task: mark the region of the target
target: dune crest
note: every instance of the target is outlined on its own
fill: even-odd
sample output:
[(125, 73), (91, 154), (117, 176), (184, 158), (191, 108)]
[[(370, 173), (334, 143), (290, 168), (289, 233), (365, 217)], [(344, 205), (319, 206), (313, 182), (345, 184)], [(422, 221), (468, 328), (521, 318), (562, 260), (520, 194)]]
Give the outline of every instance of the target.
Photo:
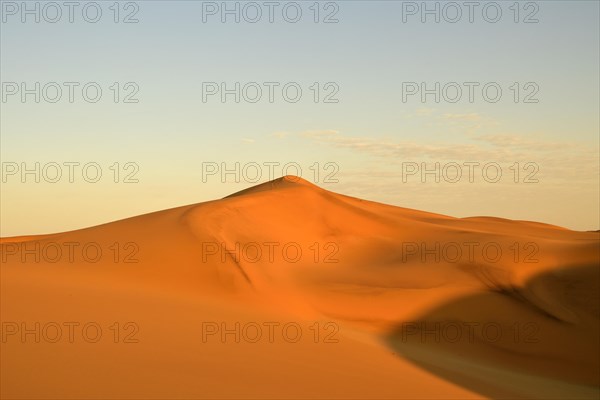
[(285, 189), (292, 188), (300, 186), (312, 189), (313, 190), (323, 190), (317, 186), (298, 176), (287, 175), (280, 178), (275, 179), (234, 193), (225, 197), (226, 198), (236, 197), (255, 193), (265, 191), (280, 189)]

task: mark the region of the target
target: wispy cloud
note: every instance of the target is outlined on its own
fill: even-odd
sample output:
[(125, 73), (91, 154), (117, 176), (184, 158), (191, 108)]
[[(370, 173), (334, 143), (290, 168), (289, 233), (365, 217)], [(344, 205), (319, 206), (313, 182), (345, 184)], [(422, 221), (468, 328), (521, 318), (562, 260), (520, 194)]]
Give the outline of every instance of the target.
[(420, 117), (425, 116), (429, 116), (433, 114), (435, 110), (436, 109), (428, 108), (420, 108), (415, 111), (415, 115)]
[(311, 130), (305, 131), (301, 133), (301, 136), (308, 137), (318, 138), (319, 137), (327, 137), (331, 138), (339, 135), (339, 131), (330, 129), (328, 130)]
[(289, 136), (290, 134), (289, 132), (281, 131), (276, 131), (278, 132), (274, 132), (269, 136), (274, 137), (280, 139), (282, 139)]
[(572, 149), (574, 147), (573, 143), (565, 142), (553, 142), (542, 140), (537, 140), (521, 137), (516, 135), (502, 134), (498, 134), (494, 135), (482, 135), (473, 139), (490, 144), (497, 147), (510, 148), (517, 148), (540, 151), (544, 151)]
[[(516, 162), (533, 162), (539, 165), (541, 172), (547, 179), (555, 181), (582, 181), (591, 182), (598, 179), (599, 153), (597, 148), (566, 142), (555, 142), (512, 135), (484, 135), (473, 137), (466, 136), (460, 143), (438, 142), (397, 141), (385, 138), (346, 136), (336, 130), (313, 130), (300, 133), (301, 136), (325, 145), (369, 155), (380, 160), (385, 160), (385, 166), (397, 170), (399, 164), (409, 161), (422, 162), (460, 162), (473, 161), (485, 163), (490, 162), (504, 163), (510, 165)], [(382, 177), (386, 175), (384, 166), (378, 174)]]
[(455, 121), (480, 121), (482, 120), (482, 116), (480, 114), (476, 113), (467, 113), (463, 114), (449, 113), (445, 113), (441, 115), (443, 119)]

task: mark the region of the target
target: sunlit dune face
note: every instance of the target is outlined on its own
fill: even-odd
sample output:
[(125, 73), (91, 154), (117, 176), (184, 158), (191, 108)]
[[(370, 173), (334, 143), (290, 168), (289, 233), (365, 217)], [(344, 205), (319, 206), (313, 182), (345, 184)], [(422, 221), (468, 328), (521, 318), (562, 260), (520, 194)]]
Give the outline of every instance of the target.
[[(548, 381), (558, 381), (557, 394), (575, 393), (584, 398), (595, 396), (599, 369), (594, 339), (599, 331), (598, 310), (588, 303), (599, 296), (597, 274), (599, 239), (597, 233), (572, 231), (548, 225), (489, 218), (455, 218), (370, 202), (329, 192), (303, 180), (287, 177), (234, 194), (223, 199), (154, 213), (83, 230), (41, 237), (8, 238), (2, 242), (2, 314), (8, 334), (15, 336), (20, 328), (11, 320), (56, 320), (89, 319), (101, 321), (107, 330), (117, 314), (142, 336), (134, 351), (116, 355), (108, 342), (100, 348), (112, 357), (123, 357), (148, 372), (139, 355), (157, 346), (166, 350), (155, 357), (153, 362), (180, 363), (203, 371), (208, 380), (222, 380), (218, 369), (212, 374), (181, 354), (191, 352), (205, 355), (211, 364), (239, 365), (240, 357), (252, 357), (254, 350), (244, 347), (240, 354), (215, 344), (208, 346), (197, 338), (219, 338), (223, 329), (239, 326), (240, 334), (263, 327), (287, 326), (294, 320), (308, 333), (318, 323), (325, 336), (348, 341), (346, 345), (326, 348), (336, 353), (319, 360), (345, 376), (359, 373), (353, 359), (367, 350), (394, 375), (409, 374), (413, 392), (426, 393), (428, 384), (417, 371), (419, 367), (449, 381), (469, 382), (464, 388), (493, 397), (504, 395), (528, 396), (532, 392), (548, 394)], [(285, 338), (264, 344), (278, 349), (269, 363), (258, 364), (263, 374), (280, 364), (297, 371), (275, 356), (292, 357), (303, 365), (315, 357), (310, 347), (291, 347)], [(2, 362), (37, 359), (37, 352), (5, 342)], [(53, 364), (52, 380), (43, 385), (58, 394), (71, 370)], [(104, 393), (139, 393), (141, 381), (109, 382)], [(381, 378), (369, 377), (369, 383), (347, 383), (340, 393), (369, 393)], [(164, 372), (163, 378), (197, 391), (183, 377)], [(381, 393), (393, 393), (407, 384), (381, 384)], [(480, 371), (497, 369), (496, 389), (490, 389), (489, 375)], [(69, 356), (82, 363), (83, 348), (75, 345)], [(474, 394), (455, 386), (447, 389), (464, 399)], [(275, 393), (286, 394), (290, 378), (281, 378), (284, 383)], [(10, 379), (2, 383), (7, 393), (16, 393)], [(527, 389), (515, 389), (510, 382), (520, 380)], [(332, 382), (319, 380), (318, 391)], [(243, 367), (232, 367), (237, 373), (249, 374)], [(17, 368), (11, 379), (24, 379)], [(70, 251), (55, 261), (59, 249)], [(502, 336), (490, 339), (490, 328)], [(49, 356), (58, 348), (43, 347)], [(215, 385), (210, 393), (224, 393)], [(82, 389), (93, 384), (82, 380)], [(456, 342), (450, 333), (461, 334)], [(447, 385), (435, 378), (436, 385)]]

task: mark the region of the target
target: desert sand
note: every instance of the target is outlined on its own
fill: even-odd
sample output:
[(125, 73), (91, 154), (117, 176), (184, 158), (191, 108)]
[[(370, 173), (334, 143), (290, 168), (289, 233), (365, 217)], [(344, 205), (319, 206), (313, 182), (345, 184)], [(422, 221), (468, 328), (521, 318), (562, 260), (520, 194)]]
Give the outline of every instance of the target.
[(600, 397), (600, 233), (580, 232), (540, 223), (486, 217), (456, 218), (362, 200), (327, 191), (300, 178), (287, 176), (216, 200), (148, 214), (72, 232), (1, 239), (0, 296), (1, 341), (0, 346), (0, 394), (3, 399), (135, 399), (264, 398), (477, 399), (482, 398), (594, 399)]

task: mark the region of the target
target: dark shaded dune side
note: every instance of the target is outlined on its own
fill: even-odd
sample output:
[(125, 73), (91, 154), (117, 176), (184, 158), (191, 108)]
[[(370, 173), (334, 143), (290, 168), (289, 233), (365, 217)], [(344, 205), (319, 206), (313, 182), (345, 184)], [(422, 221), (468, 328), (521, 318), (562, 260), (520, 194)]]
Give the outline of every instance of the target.
[[(422, 367), (448, 380), (492, 398), (504, 397), (506, 388), (521, 384), (531, 398), (597, 398), (600, 394), (600, 319), (598, 303), (600, 296), (600, 269), (597, 264), (549, 271), (533, 278), (519, 291), (510, 288), (468, 296), (443, 304), (410, 322), (400, 323), (384, 340), (392, 349)], [(574, 316), (571, 320), (565, 320), (551, 312), (539, 308), (537, 304), (527, 300), (540, 291)]]

